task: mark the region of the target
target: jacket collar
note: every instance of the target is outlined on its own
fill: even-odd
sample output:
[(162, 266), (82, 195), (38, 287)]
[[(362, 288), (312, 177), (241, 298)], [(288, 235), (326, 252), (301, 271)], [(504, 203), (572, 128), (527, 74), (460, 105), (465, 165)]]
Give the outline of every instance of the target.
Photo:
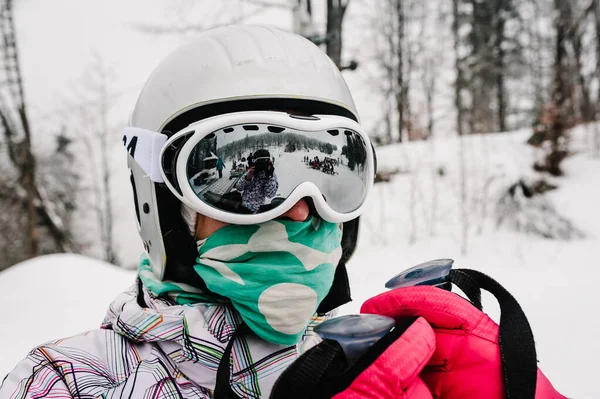
[[(110, 306), (102, 325), (103, 329), (111, 329), (131, 341), (139, 343), (152, 343), (158, 345), (170, 358), (174, 367), (192, 381), (206, 388), (213, 389), (216, 379), (216, 372), (226, 346), (242, 320), (239, 314), (230, 304), (214, 303), (202, 303), (186, 305), (178, 305), (168, 299), (156, 297), (138, 281), (131, 288), (117, 297)], [(244, 390), (260, 390), (262, 396), (270, 390), (280, 373), (300, 355), (320, 341), (312, 332), (314, 326), (330, 316), (324, 315), (313, 319), (298, 345), (289, 346), (273, 344), (260, 339), (251, 333), (239, 338), (240, 343), (233, 346), (231, 358), (232, 369), (232, 387)]]

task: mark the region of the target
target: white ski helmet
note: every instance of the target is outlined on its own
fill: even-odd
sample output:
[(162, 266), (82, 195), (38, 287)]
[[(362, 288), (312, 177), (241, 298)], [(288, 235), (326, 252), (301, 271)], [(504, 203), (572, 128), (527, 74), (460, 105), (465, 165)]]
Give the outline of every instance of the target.
[(358, 120), (356, 108), (349, 90), (339, 70), (327, 55), (310, 41), (301, 36), (272, 27), (244, 25), (234, 25), (204, 32), (187, 44), (180, 47), (167, 56), (154, 71), (146, 83), (137, 101), (131, 120), (131, 125), (155, 131), (161, 131), (173, 120), (193, 109), (211, 104), (248, 99), (298, 99), (321, 102), (338, 106), (346, 110), (349, 117)]
[[(160, 132), (169, 136), (199, 120), (220, 114), (254, 110), (287, 109), (310, 114), (331, 114), (345, 117), (358, 121), (356, 108), (347, 85), (338, 69), (328, 56), (310, 41), (296, 34), (267, 26), (233, 25), (207, 31), (170, 53), (151, 74), (141, 92), (130, 120), (130, 126)], [(195, 242), (189, 234), (180, 212), (180, 203), (163, 184), (154, 183), (130, 155), (129, 161), (139, 232), (155, 275), (160, 278), (186, 282), (209, 292), (204, 283), (191, 267), (198, 256)], [(358, 226), (358, 218), (344, 224), (343, 255), (332, 290), (321, 306), (328, 311), (350, 300), (345, 265), (354, 250)]]

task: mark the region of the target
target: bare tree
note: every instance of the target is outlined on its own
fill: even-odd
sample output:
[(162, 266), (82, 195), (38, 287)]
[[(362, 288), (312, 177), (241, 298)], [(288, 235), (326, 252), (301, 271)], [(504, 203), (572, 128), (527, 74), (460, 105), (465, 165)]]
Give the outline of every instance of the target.
[(27, 224), (28, 238), (27, 253), (29, 258), (37, 255), (38, 246), (37, 225), (35, 209), (35, 158), (32, 151), (31, 136), (24, 95), (17, 48), (15, 30), (13, 19), (12, 0), (6, 0), (0, 3), (0, 26), (2, 26), (3, 44), (3, 51), (2, 58), (6, 67), (6, 83), (10, 85), (9, 92), (17, 114), (17, 120), (11, 120), (10, 110), (5, 101), (2, 101), (1, 118), (9, 155), (14, 166), (19, 170), (21, 183), (26, 194), (27, 210)]
[(404, 49), (405, 45), (405, 27), (404, 0), (394, 0), (395, 15), (396, 21), (396, 38), (395, 42), (396, 48), (396, 88), (395, 92), (396, 104), (396, 109), (398, 116), (398, 123), (399, 141), (402, 141), (402, 138), (405, 125), (405, 114), (404, 112), (406, 104), (406, 83), (404, 65), (405, 53)]
[(326, 53), (334, 62), (339, 68), (342, 64), (342, 27), (345, 13), (350, 0), (327, 0), (327, 20), (326, 35), (327, 39), (326, 44)]
[(427, 47), (428, 42), (435, 42), (435, 35), (437, 32), (433, 31), (433, 41), (431, 36), (428, 21), (426, 17), (431, 11), (428, 7), (428, 3), (421, 2), (421, 17), (422, 19), (418, 37), (418, 45), (419, 49), (417, 52), (420, 57), (420, 80), (422, 91), (424, 97), (426, 120), (426, 137), (429, 142), (430, 169), (431, 185), (431, 201), (429, 211), (429, 221), (428, 232), (430, 236), (436, 235), (436, 228), (438, 208), (439, 190), (438, 191), (440, 172), (436, 164), (436, 152), (434, 135), (435, 121), (435, 116), (434, 99), (436, 95), (438, 80), (437, 78), (439, 71), (435, 64), (439, 59), (439, 55), (432, 51), (428, 51)]
[(534, 165), (534, 169), (558, 176), (562, 174), (561, 163), (569, 155), (567, 130), (579, 121), (592, 121), (597, 114), (592, 109), (591, 99), (589, 91), (590, 78), (585, 75), (583, 63), (583, 56), (584, 52), (582, 35), (584, 20), (594, 7), (593, 3), (583, 12), (575, 7), (579, 4), (565, 0), (553, 0), (554, 13), (553, 26), (555, 30), (554, 45), (554, 74), (552, 84), (551, 97), (546, 105), (539, 114), (534, 134), (529, 140), (530, 144), (545, 149), (544, 159)]
[[(595, 36), (596, 63), (595, 74), (596, 72), (597, 84), (600, 83), (600, 1), (598, 0), (592, 0), (590, 6), (593, 12), (593, 16)], [(596, 101), (596, 119), (600, 119), (600, 84), (598, 84), (597, 88)], [(598, 148), (600, 149), (600, 143)]]
[[(596, 66), (595, 71), (597, 88), (595, 110), (594, 118), (596, 121), (600, 119), (600, 4), (599, 0), (592, 0), (590, 7), (593, 12), (593, 16), (595, 36), (596, 62)], [(600, 130), (596, 124), (594, 124), (593, 154), (598, 157), (600, 157)]]
[[(396, 36), (396, 19), (390, 11), (393, 5), (391, 0), (384, 1), (375, 3), (375, 13), (369, 23), (376, 28), (372, 40), (374, 46), (377, 65), (381, 71), (382, 77), (377, 76), (372, 78), (369, 85), (377, 90), (382, 97), (383, 107), (382, 123), (384, 127), (383, 137), (377, 137), (378, 141), (382, 144), (388, 144), (402, 140), (401, 130), (396, 141), (394, 135), (394, 131), (396, 131), (394, 124), (397, 116), (397, 109), (396, 104), (398, 97), (396, 94), (397, 81), (396, 74), (397, 69), (396, 52), (397, 48), (395, 44)], [(402, 125), (397, 123), (396, 127)]]
[(77, 87), (83, 88), (84, 92), (76, 93), (82, 103), (88, 105), (80, 107), (81, 124), (74, 133), (85, 149), (83, 162), (87, 165), (86, 169), (91, 171), (91, 189), (86, 191), (92, 194), (91, 203), (95, 213), (98, 226), (103, 259), (111, 263), (118, 263), (115, 247), (113, 227), (114, 212), (111, 185), (113, 174), (111, 168), (111, 150), (118, 137), (115, 131), (110, 127), (109, 114), (111, 101), (108, 91), (113, 72), (108, 68), (100, 55), (95, 53), (93, 57), (92, 65), (84, 79), (85, 83)]
[(552, 43), (547, 34), (544, 34), (546, 23), (549, 18), (546, 14), (548, 13), (547, 7), (540, 5), (540, 0), (528, 0), (523, 5), (524, 12), (520, 15), (519, 24), (519, 31), (523, 32), (529, 45), (523, 47), (524, 59), (528, 69), (527, 73), (531, 80), (531, 91), (533, 99), (533, 113), (530, 113), (530, 118), (535, 118), (536, 114), (543, 108), (549, 97), (548, 83), (551, 79), (550, 74), (551, 68), (545, 65), (546, 54)]
[(468, 243), (467, 243), (469, 227), (467, 206), (466, 165), (464, 143), (464, 126), (464, 110), (462, 96), (462, 92), (466, 85), (464, 79), (463, 60), (461, 54), (461, 37), (460, 35), (461, 15), (459, 11), (459, 0), (453, 0), (453, 15), (452, 30), (454, 41), (454, 49), (456, 77), (454, 88), (455, 93), (454, 100), (456, 111), (456, 120), (457, 131), (459, 138), (458, 156), (459, 160), (459, 179), (460, 201), (461, 239), (461, 253), (465, 254), (467, 250)]
[[(69, 232), (70, 237), (74, 237), (73, 229), (75, 212), (77, 208), (81, 174), (79, 169), (74, 167), (75, 156), (72, 146), (72, 140), (66, 135), (66, 127), (61, 127), (55, 134), (55, 147), (52, 152), (48, 150), (45, 154), (37, 156), (37, 163), (39, 167), (37, 173), (39, 196), (48, 202), (47, 211), (55, 221), (60, 221), (62, 230)], [(56, 251), (55, 245), (47, 240), (40, 240), (39, 253), (51, 253)], [(74, 251), (81, 252), (83, 243), (80, 239), (70, 238)], [(46, 218), (43, 214), (38, 214), (41, 219)]]
[(462, 92), (466, 85), (465, 83), (463, 61), (461, 50), (461, 39), (460, 32), (461, 20), (460, 22), (461, 15), (459, 11), (459, 0), (452, 0), (453, 11), (452, 30), (454, 41), (454, 47), (455, 67), (456, 77), (454, 85), (454, 102), (456, 113), (456, 126), (458, 135), (461, 136), (465, 134), (465, 119)]
[[(0, 0), (0, 64), (4, 67), (0, 72), (0, 128), (3, 134), (5, 153), (1, 154), (6, 160), (2, 160), (4, 168), (12, 170), (3, 177), (3, 183), (13, 187), (9, 192), (12, 197), (5, 200), (19, 212), (14, 215), (14, 223), (24, 222), (20, 230), (25, 232), (24, 244), (19, 251), (22, 255), (21, 259), (36, 256), (41, 252), (40, 242), (44, 242), (44, 247), (52, 248), (44, 251), (76, 251), (77, 249), (65, 222), (56, 211), (56, 199), (51, 196), (43, 183), (38, 181), (37, 170), (38, 157), (34, 154), (31, 125), (29, 120), (25, 98), (13, 18), (12, 0)], [(53, 245), (45, 245), (48, 240)]]
[(552, 97), (552, 105), (548, 111), (550, 115), (549, 120), (549, 128), (547, 134), (547, 138), (550, 143), (550, 151), (546, 158), (545, 170), (554, 175), (561, 175), (562, 171), (560, 167), (560, 164), (567, 154), (563, 147), (565, 136), (567, 115), (573, 115), (573, 95), (572, 87), (569, 83), (570, 61), (567, 54), (567, 41), (569, 26), (569, 22), (571, 18), (571, 8), (568, 0), (554, 0), (554, 4), (556, 11), (554, 24), (556, 29), (554, 70), (554, 77)]
[[(375, 55), (377, 65), (382, 74), (380, 91), (385, 101), (384, 119), (386, 127), (387, 142), (394, 142), (394, 131), (397, 132), (396, 138), (398, 142), (403, 142), (405, 131), (409, 139), (419, 130), (412, 119), (410, 103), (410, 90), (411, 74), (414, 62), (414, 47), (416, 43), (407, 37), (407, 13), (412, 13), (413, 2), (409, 0), (386, 0), (377, 3), (375, 24), (377, 33), (374, 40), (377, 51)], [(420, 18), (415, 24), (423, 22)], [(395, 124), (395, 128), (391, 127)]]
[(310, 39), (315, 43), (318, 39), (312, 16), (312, 0), (292, 0), (292, 16), (293, 30), (294, 32)]
[(507, 100), (505, 90), (506, 57), (504, 45), (506, 40), (505, 33), (505, 28), (507, 21), (507, 16), (510, 6), (510, 0), (496, 0), (495, 8), (494, 29), (495, 36), (494, 40), (495, 60), (495, 66), (496, 92), (497, 110), (498, 126), (499, 130), (503, 132), (507, 130), (506, 120), (507, 112)]
[(428, 139), (433, 137), (435, 124), (435, 117), (434, 98), (436, 93), (437, 81), (437, 72), (435, 66), (435, 60), (430, 56), (426, 56), (421, 71), (421, 79), (423, 91), (425, 96), (426, 124), (427, 137)]
[(594, 119), (595, 113), (592, 108), (589, 90), (590, 83), (588, 75), (586, 76), (583, 58), (584, 47), (583, 42), (583, 35), (585, 28), (585, 11), (577, 9), (577, 3), (568, 2), (561, 7), (562, 13), (561, 18), (565, 18), (568, 28), (565, 33), (565, 38), (570, 45), (570, 54), (575, 83), (573, 84), (578, 86), (579, 110), (582, 120), (588, 122)]
[(325, 33), (321, 35), (315, 26), (312, 18), (313, 10), (312, 0), (290, 0), (292, 4), (293, 27), (295, 32), (307, 38), (317, 45), (325, 45), (325, 52), (340, 70), (354, 70), (358, 67), (358, 63), (353, 60), (346, 62), (342, 58), (343, 38), (343, 22), (350, 0), (327, 0), (326, 19)]

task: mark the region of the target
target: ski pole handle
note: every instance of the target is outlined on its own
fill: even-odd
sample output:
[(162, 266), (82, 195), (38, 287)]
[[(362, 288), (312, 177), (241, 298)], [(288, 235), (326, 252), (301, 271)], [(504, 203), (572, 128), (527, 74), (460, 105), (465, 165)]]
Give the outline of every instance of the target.
[(391, 289), (421, 285), (426, 285), (449, 289), (450, 283), (449, 275), (454, 261), (451, 259), (438, 259), (419, 264), (408, 269), (396, 275), (385, 284), (385, 287)]
[(347, 315), (328, 320), (318, 325), (314, 328), (314, 332), (322, 338), (337, 341), (342, 349), (346, 358), (348, 365), (352, 364), (374, 344), (385, 335), (391, 331), (395, 324), (394, 319), (386, 316), (373, 314), (361, 314), (359, 315)]

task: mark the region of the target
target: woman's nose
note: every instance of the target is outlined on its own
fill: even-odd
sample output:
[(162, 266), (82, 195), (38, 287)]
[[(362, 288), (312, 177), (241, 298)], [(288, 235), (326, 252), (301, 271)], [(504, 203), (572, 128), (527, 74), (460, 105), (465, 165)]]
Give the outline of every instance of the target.
[(294, 221), (304, 221), (308, 219), (310, 212), (308, 204), (305, 199), (300, 199), (294, 206), (281, 216), (281, 218), (286, 218), (290, 219)]

